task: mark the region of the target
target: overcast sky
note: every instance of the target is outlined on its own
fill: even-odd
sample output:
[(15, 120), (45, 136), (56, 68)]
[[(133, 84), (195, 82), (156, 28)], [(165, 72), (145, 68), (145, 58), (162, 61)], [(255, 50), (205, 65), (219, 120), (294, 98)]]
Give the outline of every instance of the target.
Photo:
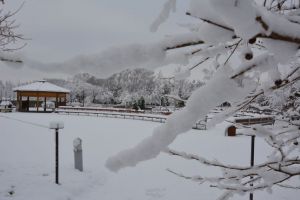
[[(167, 34), (173, 34), (184, 30), (178, 27), (176, 23), (183, 23), (186, 19), (184, 13), (186, 9), (185, 1), (179, 2), (176, 13), (171, 15), (171, 18), (164, 24), (160, 28), (157, 33), (150, 33), (149, 28), (160, 12), (165, 0), (81, 0), (27, 0), (22, 8), (17, 14), (15, 18), (20, 27), (17, 31), (29, 39), (27, 46), (20, 52), (30, 58), (43, 62), (57, 62), (67, 60), (77, 55), (98, 53), (112, 46), (116, 46), (134, 43), (147, 43), (161, 39)], [(47, 78), (65, 78), (69, 75), (58, 73), (44, 73), (24, 67), (17, 70), (0, 63), (0, 80), (10, 80), (19, 81)], [(23, 0), (6, 0), (4, 6), (4, 10), (15, 10), (22, 4)]]

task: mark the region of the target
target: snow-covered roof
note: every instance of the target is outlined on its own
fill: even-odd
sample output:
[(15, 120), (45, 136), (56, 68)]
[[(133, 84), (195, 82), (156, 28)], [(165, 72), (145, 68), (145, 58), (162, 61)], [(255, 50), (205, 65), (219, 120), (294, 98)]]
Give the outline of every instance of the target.
[(2, 100), (0, 104), (0, 106), (5, 106), (12, 105), (11, 101), (7, 100)]
[(30, 91), (47, 92), (52, 92), (69, 93), (70, 91), (70, 90), (63, 88), (53, 84), (43, 80), (35, 82), (25, 85), (14, 88), (13, 89), (14, 92), (19, 91)]

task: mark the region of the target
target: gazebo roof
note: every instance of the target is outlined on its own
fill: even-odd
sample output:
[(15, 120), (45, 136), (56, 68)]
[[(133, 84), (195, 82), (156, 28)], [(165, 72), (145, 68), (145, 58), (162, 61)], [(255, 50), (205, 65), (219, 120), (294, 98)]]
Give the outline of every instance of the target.
[(28, 91), (35, 92), (47, 92), (64, 93), (70, 93), (70, 90), (63, 88), (53, 84), (43, 80), (35, 82), (25, 85), (14, 88), (13, 89), (14, 92), (21, 91), (25, 91), (30, 92)]

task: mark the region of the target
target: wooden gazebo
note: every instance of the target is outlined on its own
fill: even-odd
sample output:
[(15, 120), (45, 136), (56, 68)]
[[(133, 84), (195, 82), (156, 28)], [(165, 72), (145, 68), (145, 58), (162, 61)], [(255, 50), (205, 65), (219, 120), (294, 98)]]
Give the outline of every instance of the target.
[[(17, 111), (22, 112), (36, 111), (37, 112), (41, 111), (45, 112), (50, 110), (47, 110), (47, 103), (50, 102), (54, 102), (55, 108), (59, 106), (66, 106), (67, 96), (70, 92), (70, 91), (64, 88), (60, 87), (48, 82), (43, 80), (44, 81), (39, 81), (29, 84), (14, 88), (13, 91), (17, 93)], [(40, 109), (41, 105), (44, 106)]]

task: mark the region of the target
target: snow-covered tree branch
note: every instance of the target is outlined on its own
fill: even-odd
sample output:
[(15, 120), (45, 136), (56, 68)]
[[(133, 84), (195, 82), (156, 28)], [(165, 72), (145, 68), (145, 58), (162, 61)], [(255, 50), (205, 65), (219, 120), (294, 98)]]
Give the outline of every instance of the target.
[[(165, 152), (173, 156), (178, 156), (187, 160), (195, 160), (201, 164), (220, 168), (224, 175), (220, 177), (207, 177), (197, 176), (189, 177), (171, 170), (168, 170), (180, 177), (202, 183), (209, 182), (212, 188), (213, 187), (238, 193), (252, 192), (252, 191), (265, 189), (269, 190), (276, 185), (281, 187), (283, 183), (287, 188), (288, 184), (284, 184), (291, 179), (300, 175), (300, 163), (299, 156), (296, 155), (299, 150), (298, 141), (300, 137), (298, 126), (289, 124), (289, 130), (277, 132), (273, 129), (269, 130), (261, 126), (256, 126), (244, 132), (249, 135), (253, 135), (265, 137), (265, 140), (268, 145), (274, 149), (273, 153), (270, 156), (265, 162), (256, 165), (252, 167), (231, 165), (222, 163), (216, 160), (210, 161), (197, 155), (180, 152), (166, 148)], [(298, 188), (294, 186), (288, 186), (291, 188), (293, 187)]]
[[(274, 186), (290, 188), (299, 188), (288, 184), (291, 179), (300, 175), (300, 161), (297, 155), (299, 138), (298, 124), (288, 124), (289, 130), (283, 130), (282, 126), (276, 126), (270, 129), (259, 126), (255, 126), (250, 129), (245, 129), (245, 135), (254, 135), (264, 137), (267, 145), (271, 146), (275, 151), (263, 162), (251, 167), (229, 165), (215, 161), (210, 161), (195, 155), (168, 149), (169, 145), (175, 140), (177, 136), (189, 130), (197, 120), (202, 119), (208, 114), (210, 110), (226, 101), (230, 102), (234, 107), (216, 116), (210, 121), (210, 126), (223, 121), (238, 111), (246, 108), (258, 98), (263, 95), (275, 94), (277, 90), (282, 90), (297, 83), (300, 78), (299, 67), (300, 23), (299, 4), (292, 5), (294, 1), (267, 0), (263, 2), (246, 0), (206, 0), (202, 1), (192, 0), (187, 14), (199, 20), (199, 24), (190, 27), (194, 40), (190, 37), (177, 38), (170, 43), (162, 43), (164, 47), (162, 53), (169, 50), (177, 50), (188, 59), (199, 59), (201, 64), (206, 58), (216, 60), (215, 64), (210, 67), (215, 71), (213, 75), (206, 85), (195, 91), (188, 100), (185, 108), (175, 113), (169, 117), (166, 123), (154, 129), (152, 136), (146, 138), (134, 147), (120, 152), (107, 160), (106, 165), (111, 171), (117, 171), (125, 167), (134, 166), (143, 161), (154, 158), (162, 152), (181, 157), (190, 160), (198, 160), (201, 164), (222, 168), (223, 176), (211, 178), (199, 176), (191, 177), (169, 170), (171, 172), (183, 178), (201, 182), (210, 182), (211, 186), (224, 190), (224, 195), (219, 199), (226, 199), (234, 194), (238, 194), (262, 190), (269, 190)], [(155, 21), (155, 25), (165, 21), (170, 12), (174, 2), (168, 1), (160, 17), (161, 21)], [(187, 46), (187, 50), (182, 50)]]

